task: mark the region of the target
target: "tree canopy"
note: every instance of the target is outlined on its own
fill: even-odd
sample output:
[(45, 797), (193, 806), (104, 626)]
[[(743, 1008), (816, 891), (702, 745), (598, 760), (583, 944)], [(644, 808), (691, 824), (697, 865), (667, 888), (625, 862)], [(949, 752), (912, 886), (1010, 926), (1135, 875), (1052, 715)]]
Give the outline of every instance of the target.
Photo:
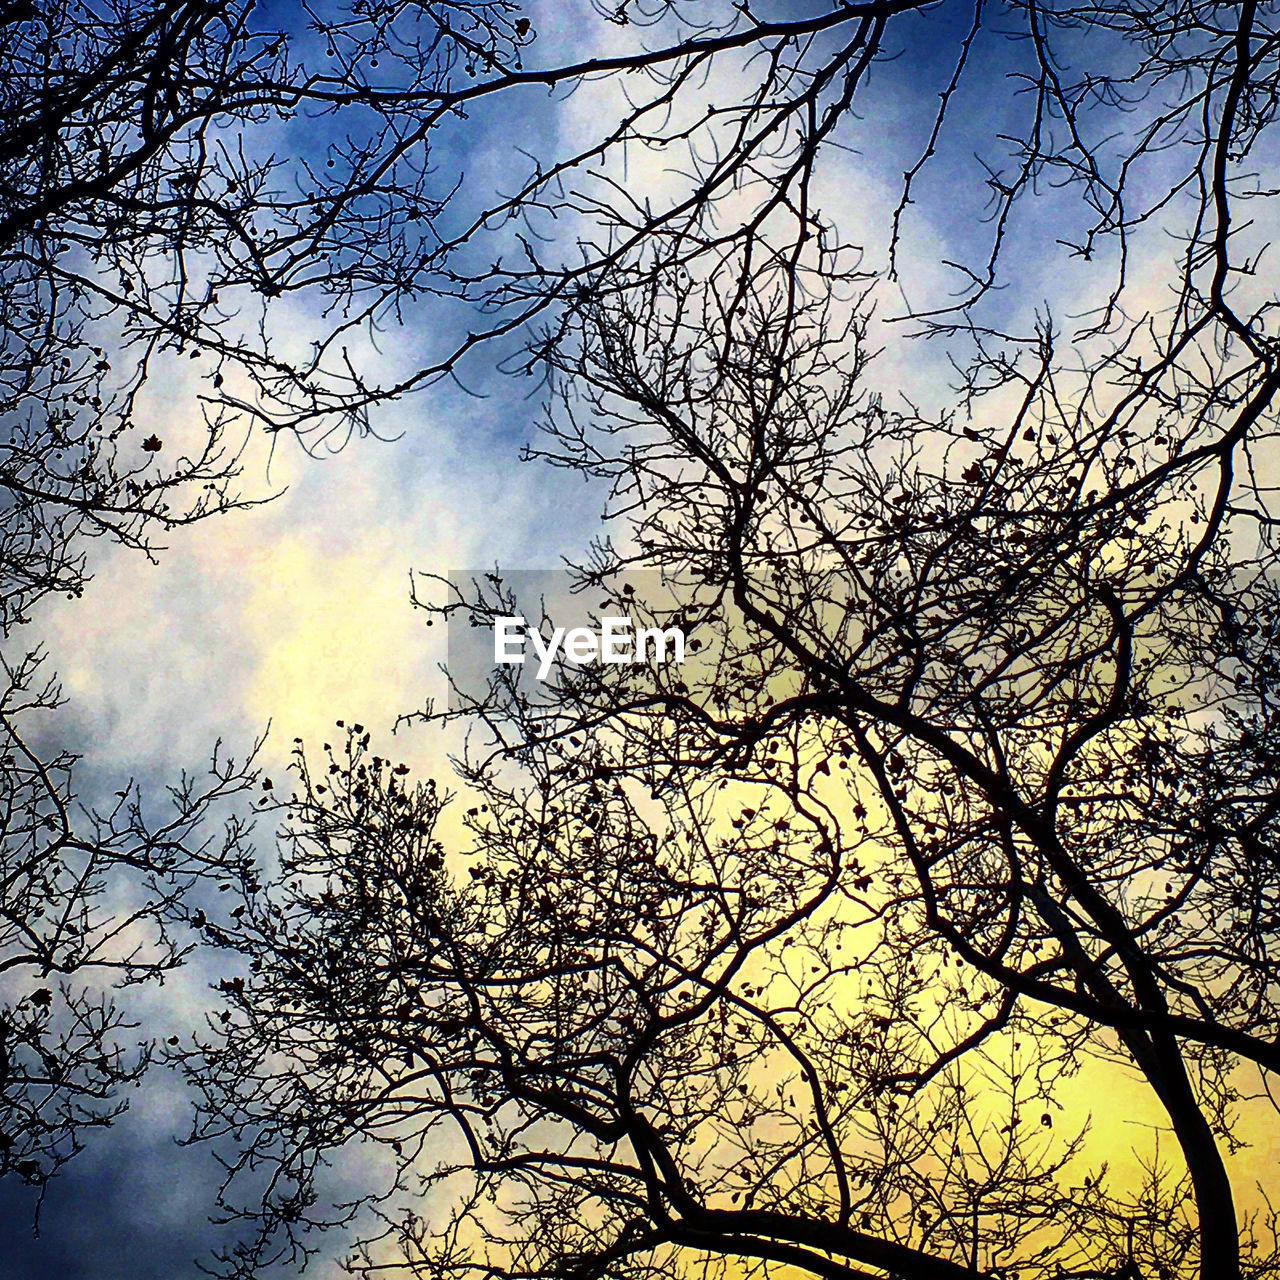
[[(234, 503), (222, 437), (233, 420), (317, 442), (377, 427), (380, 408), (494, 357), (543, 381), (547, 412), (529, 458), (594, 480), (612, 530), (574, 570), (584, 591), (616, 607), (625, 576), (651, 570), (663, 592), (627, 591), (625, 607), (692, 636), (692, 660), (645, 669), (563, 665), (536, 697), (506, 672), (422, 718), (471, 726), (451, 811), (445, 778), (419, 782), (358, 724), (318, 752), (298, 748), (275, 871), (234, 851), (200, 868), (230, 890), (190, 919), (234, 967), (206, 1033), (175, 1051), (198, 1101), (193, 1138), (214, 1142), (226, 1166), (223, 1206), (253, 1227), (220, 1266), (244, 1280), (306, 1259), (328, 1225), (356, 1225), (355, 1274), (632, 1277), (788, 1267), (822, 1277), (1263, 1277), (1280, 1271), (1274, 1213), (1232, 1162), (1260, 1115), (1274, 1126), (1277, 883), (1275, 457), (1276, 293), (1267, 270), (1278, 33), (1257, 4), (631, 4), (597, 8), (565, 59), (516, 5), (361, 3), (309, 8), (306, 29), (272, 30), (250, 6), (80, 7), (8, 24), (32, 68), (67, 59), (64, 113), (14, 111), (7, 271), (50, 333), (118, 325), (132, 381), (77, 420), (126, 434), (153, 352), (207, 358), (206, 450), (159, 484), (200, 491), (190, 518)], [(1087, 1081), (1139, 1090), (1160, 1119), (1140, 1177), (1108, 1177), (1071, 1093)], [(532, 152), (488, 189), (455, 159), (467, 138), (526, 112)], [(324, 1164), (359, 1139), (383, 1147), (391, 1177), (352, 1201), (324, 1205)], [(487, 626), (521, 604), (498, 572), (426, 606), (449, 624)], [(324, 309), (310, 348), (280, 325), (286, 302), (306, 296)], [(436, 343), (379, 353), (395, 324), (440, 316)], [(160, 507), (119, 518), (45, 494), (129, 541)], [(570, 128), (530, 107), (570, 88), (591, 98)], [(80, 435), (77, 455), (119, 487), (143, 483)], [(43, 380), (14, 399), (14, 421), (64, 388)]]
[[(244, 896), (238, 921), (215, 940), (251, 959), (224, 1034), (188, 1063), (209, 1094), (205, 1134), (236, 1134), (279, 1181), (244, 1209), (289, 1241), (307, 1217), (314, 1160), (356, 1134), (392, 1145), (406, 1188), (423, 1178), (423, 1217), (386, 1222), (416, 1274), (678, 1275), (693, 1257), (784, 1263), (821, 1275), (1265, 1275), (1275, 1270), (1272, 1222), (1238, 1208), (1228, 1167), (1247, 1097), (1275, 1068), (1274, 576), (1266, 545), (1241, 555), (1237, 522), (1254, 519), (1224, 458), (1268, 433), (1256, 396), (1191, 413), (1174, 434), (1163, 406), (1139, 405), (1103, 372), (1069, 394), (1048, 332), (1001, 363), (1006, 377), (939, 421), (888, 410), (861, 388), (860, 334), (791, 263), (717, 285), (677, 283), (636, 312), (614, 298), (585, 317), (545, 446), (554, 461), (604, 474), (634, 525), (580, 572), (596, 592), (641, 566), (679, 585), (676, 604), (626, 601), (692, 636), (699, 658), (684, 665), (562, 667), (558, 683), (534, 697), (507, 673), (442, 716), (476, 721), (468, 760), (467, 862), (446, 854), (435, 785), (410, 786), (355, 728), (321, 772), (299, 755), (299, 789), (283, 815), (287, 855), (277, 885)], [(1151, 1091), (1174, 1145), (1136, 1186), (1114, 1185), (1080, 1158), (1085, 1118), (1062, 1100), (1073, 1078), (1120, 1068)], [(497, 575), (438, 608), (489, 624), (519, 606)]]

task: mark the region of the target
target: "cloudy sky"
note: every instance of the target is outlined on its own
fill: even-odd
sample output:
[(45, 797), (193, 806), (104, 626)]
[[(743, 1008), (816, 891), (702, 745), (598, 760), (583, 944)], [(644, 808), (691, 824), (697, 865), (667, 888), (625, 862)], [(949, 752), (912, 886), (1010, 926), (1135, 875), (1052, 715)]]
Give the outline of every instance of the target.
[[(91, 547), (94, 579), (83, 601), (52, 603), (28, 632), (46, 644), (69, 700), (48, 732), (84, 755), (83, 795), (107, 795), (131, 775), (153, 788), (183, 767), (198, 768), (218, 738), (241, 752), (270, 725), (265, 760), (277, 770), (294, 736), (315, 741), (341, 716), (389, 735), (397, 717), (443, 695), (443, 632), (428, 630), (409, 602), (409, 574), (473, 567), (541, 568), (582, 553), (599, 528), (600, 497), (577, 477), (516, 461), (521, 445), (531, 439), (540, 408), (521, 383), (495, 372), (487, 355), (464, 371), (468, 391), (449, 384), (385, 410), (375, 424), (382, 439), (358, 440), (331, 456), (310, 458), (289, 438), (249, 448), (249, 487), (274, 501), (175, 533), (155, 564), (130, 552)], [(128, 1117), (93, 1143), (50, 1188), (33, 1238), (30, 1196), (20, 1187), (0, 1184), (0, 1275), (6, 1280), (179, 1280), (220, 1236), (207, 1220), (215, 1173), (205, 1152), (175, 1145), (187, 1122), (179, 1081), (157, 1070), (134, 1096)], [(883, 265), (887, 224), (902, 173), (922, 144), (970, 11), (945, 5), (901, 29), (919, 42), (910, 60), (886, 64), (873, 80), (862, 108), (867, 126), (854, 124), (824, 169), (823, 208), (850, 238), (866, 243), (869, 266)], [(922, 177), (898, 287), (882, 286), (886, 342), (903, 296), (944, 298), (957, 281), (940, 263), (979, 253), (987, 232), (980, 217), (990, 195), (973, 160), (974, 140), (995, 135), (1023, 109), (1009, 77), (1011, 50), (996, 40), (978, 48), (943, 157)], [(571, 97), (530, 92), (519, 102), (480, 113), (451, 157), (474, 202), (486, 199), (528, 165), (520, 152), (585, 138), (605, 112), (617, 111), (617, 86), (587, 85)], [(1091, 268), (1052, 249), (1061, 232), (1051, 194), (1036, 217), (1013, 228), (1005, 291), (992, 305), (1023, 317), (1048, 295), (1068, 314), (1091, 298)], [(534, 57), (550, 63), (644, 37), (600, 22), (583, 0), (547, 0), (531, 9), (538, 34)], [(915, 399), (946, 394), (944, 353), (905, 349), (894, 340), (874, 373), (889, 396), (906, 387)], [(422, 309), (385, 336), (388, 362), (412, 365), (446, 343), (465, 321)], [(142, 1004), (149, 1029), (182, 1028), (199, 1008), (207, 975), (198, 968)], [(176, 380), (150, 389), (148, 409), (162, 434), (192, 420), (192, 387)], [(421, 769), (439, 768), (448, 743), (420, 728), (401, 729), (395, 752)], [(672, 178), (653, 160), (629, 173), (628, 181), (659, 193)], [(1266, 1135), (1251, 1157), (1261, 1168), (1280, 1156), (1280, 1136)], [(1126, 1104), (1124, 1122), (1142, 1127), (1150, 1120)], [(290, 321), (302, 330), (318, 321), (302, 309)]]

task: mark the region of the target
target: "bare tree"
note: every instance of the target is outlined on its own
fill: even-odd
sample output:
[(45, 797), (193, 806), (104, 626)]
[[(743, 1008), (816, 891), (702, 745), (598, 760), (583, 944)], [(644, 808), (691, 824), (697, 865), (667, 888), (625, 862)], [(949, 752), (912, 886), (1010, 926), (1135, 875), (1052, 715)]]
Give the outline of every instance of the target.
[[(679, 1274), (690, 1265), (791, 1265), (822, 1276), (1264, 1276), (1278, 1269), (1273, 1218), (1237, 1203), (1228, 1157), (1244, 1142), (1238, 1115), (1276, 1069), (1274, 675), (1277, 600), (1272, 545), (1241, 536), (1268, 508), (1263, 479), (1226, 459), (1253, 455), (1274, 431), (1267, 366), (1225, 400), (1212, 348), (1133, 370), (1122, 351), (1092, 367), (1060, 363), (1047, 327), (1025, 341), (977, 331), (960, 408), (936, 420), (888, 409), (866, 389), (865, 315), (831, 293), (832, 272), (793, 253), (700, 281), (674, 270), (662, 289), (583, 304), (574, 340), (548, 349), (566, 375), (544, 454), (605, 479), (632, 528), (580, 570), (583, 585), (658, 625), (685, 628), (699, 656), (684, 665), (562, 667), (539, 697), (505, 671), (444, 716), (477, 724), (466, 762), (470, 865), (445, 854), (434, 787), (411, 787), (356, 727), (318, 775), (299, 757), (300, 788), (285, 814), (286, 862), (276, 885), (245, 894), (214, 940), (248, 959), (252, 971), (223, 985), (230, 1005), (204, 1050), (183, 1055), (205, 1099), (196, 1136), (234, 1141), (226, 1201), (264, 1228), (226, 1267), (240, 1277), (306, 1253), (307, 1229), (326, 1221), (315, 1174), (324, 1156), (356, 1135), (388, 1145), (400, 1171), (353, 1271), (527, 1276)], [(1066, 1081), (1119, 1067), (1141, 1079), (1166, 1117), (1167, 1137), (1138, 1185), (1118, 1184), (1082, 1158), (1083, 1118), (1063, 1112)], [(437, 610), (485, 625), (525, 609), (496, 574)], [(618, 584), (634, 568), (659, 569), (677, 594), (666, 606)], [(409, 1211), (395, 1192), (429, 1193), (425, 1210)]]
[(0, 1175), (13, 1174), (40, 1190), (83, 1146), (88, 1132), (109, 1125), (127, 1106), (124, 1088), (138, 1082), (155, 1054), (149, 1034), (130, 1047), (135, 1025), (117, 1001), (118, 991), (165, 977), (191, 951), (195, 936), (187, 924), (190, 889), (214, 867), (243, 857), (243, 824), (232, 816), (221, 831), (211, 827), (220, 807), (255, 781), (253, 770), (216, 750), (207, 777), (183, 777), (169, 791), (170, 813), (157, 819), (136, 785), (128, 783), (103, 811), (77, 805), (71, 753), (43, 750), (40, 714), (57, 706), (61, 695), (33, 655), (18, 667), (5, 667), (6, 686), (0, 701), (0, 802), (4, 814), (0, 840)]
[[(314, 439), (366, 428), (377, 405), (432, 385), (483, 344), (557, 317), (585, 292), (643, 289), (654, 279), (652, 250), (688, 269), (747, 248), (772, 218), (815, 209), (811, 180), (820, 157), (859, 139), (854, 109), (879, 67), (907, 46), (946, 54), (927, 69), (932, 124), (920, 153), (892, 157), (906, 172), (885, 266), (894, 274), (914, 246), (911, 206), (922, 201), (933, 166), (970, 145), (954, 107), (986, 75), (1014, 80), (1013, 121), (980, 152), (992, 206), (975, 262), (949, 263), (963, 287), (941, 314), (964, 314), (1000, 283), (1001, 250), (1045, 182), (1072, 195), (1060, 228), (1067, 248), (1115, 276), (1108, 317), (1124, 291), (1133, 237), (1185, 196), (1201, 200), (1200, 249), (1219, 239), (1218, 259), (1188, 258), (1220, 303), (1239, 273), (1225, 261), (1227, 229), (1214, 200), (1246, 197), (1241, 166), (1268, 122), (1272, 31), (1252, 5), (1225, 25), (1210, 6), (971, 7), (940, 42), (931, 7), (902, 0), (792, 6), (777, 15), (732, 2), (599, 4), (580, 32), (588, 56), (540, 59), (536, 19), (512, 2), (315, 4), (278, 29), (249, 3), (32, 3), (6, 7), (0, 56), (8, 98), (0, 150), (6, 169), (0, 232), (5, 274), (22, 283), (6, 349), (13, 366), (49, 364), (37, 338), (51, 326), (128, 357), (118, 425), (131, 422), (129, 391), (171, 356), (201, 358), (214, 430), (227, 428), (226, 408)], [(601, 82), (627, 86), (579, 147), (549, 138), (546, 153), (505, 173), (494, 191), (469, 182), (456, 156), (476, 131), (470, 119), (541, 118), (547, 98)], [(412, 317), (425, 298), (451, 323), (427, 363), (411, 368), (371, 352), (369, 342)], [(624, 163), (652, 164), (660, 186), (639, 195), (622, 175)], [(290, 341), (298, 303), (311, 303), (318, 319), (301, 348)], [(720, 102), (708, 101), (707, 83), (734, 85)], [(1074, 78), (1066, 68), (1081, 60), (1098, 69)]]
[[(381, 1200), (386, 1230), (354, 1256), (354, 1270), (523, 1276), (676, 1274), (689, 1265), (793, 1266), (822, 1276), (1263, 1276), (1278, 1270), (1272, 1215), (1243, 1213), (1229, 1164), (1244, 1098), (1277, 1069), (1273, 481), (1276, 297), (1258, 269), (1272, 193), (1246, 175), (1267, 156), (1278, 36), (1257, 5), (971, 6), (939, 74), (921, 5), (875, 0), (760, 15), (748, 5), (625, 4), (601, 16), (644, 33), (631, 48), (558, 66), (524, 68), (532, 21), (506, 6), (381, 6), (312, 14), (317, 46), (236, 29), (237, 78), (181, 82), (207, 99), (181, 173), (182, 197), (122, 205), (105, 252), (128, 342), (213, 352), (212, 398), (281, 430), (362, 429), (373, 407), (448, 375), (478, 344), (542, 324), (516, 369), (547, 372), (554, 393), (541, 457), (610, 485), (620, 533), (581, 572), (603, 591), (624, 569), (658, 569), (685, 594), (679, 606), (634, 602), (695, 633), (700, 659), (682, 671), (569, 670), (541, 701), (501, 678), (466, 710), (489, 736), (464, 765), (476, 861), (457, 874), (436, 830), (440, 793), (408, 785), (355, 728), (318, 778), (301, 757), (278, 882), (237, 864), (238, 903), (205, 934), (243, 959), (204, 1051), (185, 1055), (205, 1100), (197, 1135), (232, 1140), (226, 1199), (263, 1228), (224, 1268), (244, 1278), (303, 1256), (325, 1214), (316, 1173), (353, 1136), (382, 1142), (396, 1159), (395, 1191), (435, 1190), (423, 1217)], [(946, 147), (981, 51), (1017, 79), (1016, 123), (983, 143), (990, 216), (956, 298), (915, 308), (917, 327), (950, 347), (958, 386), (941, 409), (870, 393), (872, 275), (907, 271), (914, 202)], [(889, 54), (918, 59), (936, 116), (884, 233), (885, 261), (857, 256), (819, 207), (825, 166)], [(430, 167), (459, 118), (532, 90), (624, 75), (632, 95), (584, 144), (541, 161), (508, 194), (467, 210)], [(1064, 1080), (1114, 1067), (1140, 1078), (1166, 1119), (1164, 1146), (1136, 1187), (1082, 1169), (1081, 1131), (1060, 1113)], [(1101, 289), (1076, 334), (1000, 305), (1022, 209), (1046, 209), (1062, 250), (1097, 263)], [(482, 322), (416, 369), (376, 379), (343, 344), (382, 327), (423, 294), (482, 307)], [(286, 166), (225, 144), (214, 122), (303, 119), (311, 111), (330, 129)], [(339, 319), (304, 359), (282, 354), (269, 322), (273, 298), (313, 291)], [(1168, 296), (1153, 304), (1130, 264), (1148, 230), (1174, 237)], [(650, 197), (623, 182), (621, 161), (675, 151), (678, 182)], [(489, 621), (511, 601), (483, 584), (445, 609)], [(574, 217), (574, 257), (540, 233), (550, 216)], [(130, 254), (156, 254), (174, 271), (124, 272)], [(59, 257), (85, 296), (103, 296), (96, 276)]]
[[(934, 49), (925, 75), (932, 125), (919, 152), (888, 155), (906, 175), (875, 265), (894, 277), (916, 251), (913, 206), (926, 202), (933, 169), (972, 149), (954, 104), (1002, 77), (1018, 88), (998, 135), (981, 139), (974, 186), (992, 193), (984, 230), (949, 267), (960, 287), (944, 304), (921, 298), (921, 320), (944, 334), (1009, 281), (1001, 253), (1034, 219), (1044, 185), (1066, 192), (1054, 212), (1062, 246), (1110, 280), (1093, 321), (1100, 330), (1122, 319), (1135, 237), (1156, 225), (1188, 234), (1184, 276), (1238, 342), (1250, 343), (1251, 317), (1226, 299), (1252, 276), (1252, 248), (1234, 207), (1267, 194), (1247, 187), (1247, 160), (1268, 126), (1274, 32), (1252, 4), (1226, 23), (1212, 6), (972, 7), (938, 39), (933, 8), (900, 0), (796, 6), (776, 15), (736, 3), (599, 4), (579, 35), (610, 49), (569, 60), (541, 59), (536, 18), (511, 2), (314, 4), (280, 29), (248, 2), (124, 4), (33, 0), (6, 6), (0, 25), (4, 118), (0, 131), (5, 415), (16, 433), (8, 460), (11, 518), (39, 548), (52, 515), (131, 540), (234, 500), (235, 449), (227, 434), (253, 420), (316, 445), (376, 426), (376, 409), (459, 372), (469, 354), (545, 322), (552, 340), (583, 297), (658, 287), (664, 263), (704, 276), (792, 216), (831, 237), (817, 210), (824, 158), (861, 141), (855, 106), (902, 49)], [(546, 97), (601, 83), (620, 89), (579, 147), (549, 137), (544, 153), (505, 172), (493, 190), (469, 181), (458, 159), (482, 121), (542, 118)], [(143, 450), (165, 444), (139, 397), (150, 378), (199, 368), (206, 435), (165, 474), (132, 475)], [(418, 365), (378, 350), (382, 335), (426, 313), (439, 339)], [(660, 182), (640, 195), (624, 177), (625, 165), (648, 166)], [(298, 307), (315, 312), (314, 333), (297, 334)], [(538, 370), (538, 346), (511, 367)], [(26, 572), (48, 576), (47, 554)]]
[(131, 781), (109, 802), (79, 802), (74, 774), (76, 756), (61, 747), (46, 715), (62, 701), (59, 687), (23, 630), (51, 595), (80, 596), (89, 577), (88, 546), (100, 538), (153, 554), (164, 532), (236, 506), (239, 445), (228, 437), (230, 415), (211, 407), (194, 441), (169, 421), (139, 420), (139, 394), (165, 346), (180, 347), (183, 289), (173, 271), (195, 248), (190, 215), (179, 210), (183, 162), (223, 99), (210, 74), (226, 64), (228, 6), (18, 4), (0, 7), (0, 633), (5, 639), (0, 719), (0, 1170), (41, 1189), (82, 1146), (89, 1131), (111, 1124), (153, 1056), (151, 1037), (140, 1038), (120, 1001), (121, 989), (162, 978), (180, 964), (195, 937), (183, 922), (185, 894), (216, 860), (236, 857), (241, 828), (209, 829), (221, 805), (254, 782), (254, 771), (216, 749), (207, 778), (182, 777), (170, 790), (171, 811), (160, 818)]
[[(15, 625), (47, 590), (75, 594), (83, 587), (85, 537), (108, 537), (146, 550), (172, 528), (238, 504), (239, 457), (248, 423), (296, 432), (311, 449), (369, 429), (376, 408), (450, 376), (469, 352), (555, 311), (669, 217), (566, 262), (561, 247), (537, 258), (542, 222), (571, 206), (590, 232), (612, 205), (615, 186), (591, 173), (592, 159), (664, 141), (649, 130), (707, 70), (756, 47), (775, 61), (852, 22), (863, 75), (876, 8), (787, 22), (760, 22), (727, 5), (689, 21), (676, 6), (658, 5), (652, 14), (601, 8), (601, 30), (673, 20), (673, 44), (531, 70), (522, 60), (538, 31), (514, 3), (315, 5), (280, 29), (248, 2), (30, 0), (0, 10), (0, 479), (4, 625)], [(517, 110), (536, 93), (633, 71), (656, 75), (661, 91), (586, 148), (513, 173), (514, 193), (472, 193), (457, 170), (435, 160), (468, 140), (468, 111)], [(839, 62), (794, 70), (775, 64), (759, 94), (784, 97), (760, 109), (763, 134), (670, 216), (692, 229), (763, 153), (769, 155), (852, 55)], [(387, 376), (379, 335), (403, 323), (423, 297), (458, 322), (434, 325), (446, 338), (426, 365)], [(187, 385), (202, 429), (157, 423), (156, 378)], [(314, 331), (297, 340), (297, 306), (315, 311)], [(721, 123), (711, 111), (694, 133)], [(564, 193), (579, 174), (582, 192)]]

